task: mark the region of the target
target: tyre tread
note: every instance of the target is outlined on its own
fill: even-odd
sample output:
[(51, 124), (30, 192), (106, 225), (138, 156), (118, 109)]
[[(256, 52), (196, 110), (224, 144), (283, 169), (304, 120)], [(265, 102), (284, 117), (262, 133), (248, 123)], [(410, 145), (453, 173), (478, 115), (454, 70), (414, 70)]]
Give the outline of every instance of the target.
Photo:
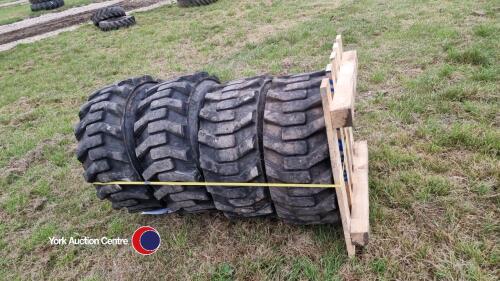
[[(77, 158), (84, 166), (84, 177), (87, 182), (134, 181), (143, 181), (136, 171), (125, 149), (127, 147), (122, 128), (122, 123), (124, 119), (124, 110), (129, 99), (139, 85), (156, 83), (152, 77), (144, 76), (126, 80), (104, 88), (92, 94), (87, 102), (81, 108), (79, 113), (80, 121), (75, 127), (75, 134), (78, 144), (76, 152)], [(162, 204), (154, 198), (152, 189), (148, 186), (108, 185), (104, 186), (96, 186), (97, 196), (101, 199), (107, 199), (112, 202), (112, 207), (116, 209), (126, 208), (131, 212), (143, 211), (161, 208)]]
[[(270, 78), (266, 76), (259, 76), (238, 81), (220, 86), (207, 93), (204, 106), (200, 112), (200, 129), (198, 135), (200, 147), (200, 165), (207, 181), (224, 182), (266, 182), (260, 149), (261, 143), (260, 122), (263, 111), (263, 98), (270, 82)], [(213, 186), (206, 189), (212, 194), (216, 208), (224, 213), (228, 218), (240, 218), (271, 215), (274, 211), (268, 189), (261, 187), (225, 187)]]
[[(209, 77), (207, 73), (202, 72), (191, 75), (187, 75), (161, 83), (150, 89), (138, 104), (134, 129), (136, 144), (135, 154), (139, 160), (144, 171), (142, 175), (145, 180), (152, 181), (199, 181), (204, 179), (198, 166), (197, 152), (193, 148), (192, 143), (197, 136), (193, 131), (197, 131), (197, 121), (190, 118), (190, 111), (198, 111), (201, 101), (194, 101), (199, 95), (197, 86), (203, 84), (219, 84), (217, 79)], [(169, 186), (156, 186), (154, 194), (155, 198), (162, 201), (171, 211), (182, 213), (196, 213), (215, 209), (212, 199), (205, 187)]]
[[(325, 126), (319, 89), (321, 81), (325, 75), (324, 71), (306, 74), (274, 78), (271, 88), (267, 96), (264, 123), (264, 156), (268, 181), (275, 183), (332, 183), (329, 155)], [(334, 189), (310, 188), (270, 188), (270, 193), (276, 209), (277, 215), (286, 222), (297, 224), (315, 224), (338, 223), (338, 216), (336, 204), (336, 194)]]

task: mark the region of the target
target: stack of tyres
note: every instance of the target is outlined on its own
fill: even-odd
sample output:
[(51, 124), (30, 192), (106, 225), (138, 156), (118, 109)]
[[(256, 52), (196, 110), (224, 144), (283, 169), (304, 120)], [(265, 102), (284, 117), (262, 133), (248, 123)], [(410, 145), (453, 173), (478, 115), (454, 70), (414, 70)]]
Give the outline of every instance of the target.
[[(78, 141), (77, 158), (83, 163), (85, 179), (89, 182), (135, 181), (190, 182), (285, 183), (333, 183), (319, 87), (325, 72), (319, 72), (273, 78), (266, 75), (232, 81), (222, 84), (216, 78), (202, 72), (161, 81), (145, 76), (126, 80), (97, 91), (80, 110), (80, 121), (74, 130)], [(199, 187), (177, 185), (153, 186), (145, 185), (135, 186), (123, 185), (97, 185), (97, 197), (110, 200), (114, 209), (126, 208), (131, 212), (165, 209), (180, 214), (195, 213), (219, 210), (229, 218), (278, 217), (289, 223), (300, 224), (338, 223), (338, 216), (335, 189), (246, 186), (242, 187), (206, 186)]]
[(64, 0), (29, 0), (29, 1), (31, 5), (31, 9), (32, 11), (49, 10), (56, 9), (60, 7), (64, 6)]
[(134, 16), (127, 16), (125, 11), (123, 7), (117, 6), (108, 6), (110, 7), (105, 7), (98, 10), (91, 16), (91, 20), (95, 26), (99, 27), (102, 31), (106, 31), (115, 30), (124, 27), (128, 27), (134, 25), (136, 22)]

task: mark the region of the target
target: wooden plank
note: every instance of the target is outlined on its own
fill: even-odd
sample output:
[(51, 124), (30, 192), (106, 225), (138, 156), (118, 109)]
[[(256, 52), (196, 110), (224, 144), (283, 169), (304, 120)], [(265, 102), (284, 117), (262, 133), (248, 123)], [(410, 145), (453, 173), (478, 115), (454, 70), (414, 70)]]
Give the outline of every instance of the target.
[(356, 88), (357, 64), (357, 55), (356, 51), (346, 51), (342, 57), (342, 62), (337, 77), (337, 81), (335, 81), (335, 86), (333, 100), (330, 109), (332, 117), (332, 126), (335, 128), (352, 127), (354, 114), (354, 103)]
[(343, 51), (342, 52), (343, 48), (342, 42), (341, 35), (337, 35), (336, 39), (332, 47), (332, 51), (330, 55), (330, 61), (332, 66), (331, 71), (331, 81), (333, 85), (337, 83), (337, 78), (342, 61)]
[(342, 63), (343, 53), (339, 50), (341, 50), (341, 48), (338, 43), (337, 41), (333, 46), (334, 52), (336, 55), (334, 59), (335, 59), (336, 70), (337, 74), (340, 69)]
[(352, 205), (352, 170), (350, 167), (350, 160), (348, 155), (348, 151), (349, 147), (346, 141), (346, 137), (345, 132), (343, 127), (342, 129), (338, 130), (340, 137), (340, 139), (342, 142), (343, 151), (342, 151), (344, 155), (343, 168), (346, 172), (347, 173), (346, 190), (348, 201), (349, 207), (353, 206)]
[(332, 120), (330, 111), (331, 101), (331, 91), (328, 77), (322, 80), (321, 89), (321, 94), (327, 135), (332, 171), (335, 183), (340, 185), (336, 190), (337, 200), (341, 218), (346, 246), (349, 258), (355, 256), (355, 247), (352, 243), (350, 232), (350, 220), (351, 218), (350, 213), (343, 175), (339, 149), (337, 140), (338, 138), (337, 131), (332, 126)]
[(353, 138), (352, 127), (348, 127), (342, 129), (344, 133), (346, 145), (347, 158), (348, 166), (348, 172), (350, 173), (351, 185), (351, 190), (353, 189), (352, 176), (354, 174), (353, 169), (354, 169), (353, 164), (353, 153), (354, 145)]
[(342, 37), (340, 34), (336, 36), (335, 44), (336, 42), (338, 47), (338, 52), (341, 54), (343, 54), (343, 42)]
[[(337, 51), (335, 50), (333, 51), (332, 51), (330, 56), (331, 72), (331, 79), (334, 85), (335, 84), (337, 83), (337, 77), (339, 70), (340, 67), (338, 58), (339, 56)], [(334, 45), (335, 47), (335, 44)]]
[(369, 238), (369, 198), (368, 175), (368, 148), (366, 140), (354, 143), (354, 185), (352, 206), (351, 225), (350, 231), (353, 245), (362, 246), (367, 245)]

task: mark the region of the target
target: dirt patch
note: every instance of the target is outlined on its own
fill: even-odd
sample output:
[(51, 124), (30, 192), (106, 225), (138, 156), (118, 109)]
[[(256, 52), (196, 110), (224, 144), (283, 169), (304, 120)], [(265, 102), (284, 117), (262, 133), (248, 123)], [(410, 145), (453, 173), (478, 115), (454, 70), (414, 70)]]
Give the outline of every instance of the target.
[[(68, 27), (88, 21), (96, 9), (82, 9), (82, 12), (74, 14), (70, 14), (65, 17), (56, 18), (56, 19), (28, 26), (3, 33), (0, 38), (0, 45), (12, 42), (26, 38), (46, 33)], [(127, 11), (156, 4), (160, 2), (164, 2), (166, 0), (125, 0), (117, 4), (119, 4)]]
[(29, 151), (22, 157), (19, 159), (12, 159), (4, 170), (0, 172), (0, 177), (6, 177), (12, 174), (22, 174), (26, 172), (32, 164), (42, 159), (43, 159), (43, 152), (46, 147), (53, 146), (57, 145), (60, 141), (60, 140), (64, 138), (62, 135), (57, 135), (53, 138), (44, 140), (38, 143), (36, 147)]

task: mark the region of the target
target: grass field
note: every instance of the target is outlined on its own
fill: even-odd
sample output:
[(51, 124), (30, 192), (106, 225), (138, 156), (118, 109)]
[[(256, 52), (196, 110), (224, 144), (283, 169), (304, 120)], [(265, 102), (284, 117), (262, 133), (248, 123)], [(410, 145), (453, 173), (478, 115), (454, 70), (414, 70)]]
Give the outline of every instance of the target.
[[(16, 22), (27, 18), (39, 16), (43, 14), (57, 12), (74, 7), (86, 5), (95, 2), (101, 2), (105, 0), (65, 0), (65, 5), (57, 9), (32, 12), (30, 8), (30, 4), (28, 3), (3, 7), (0, 7), (0, 25), (8, 24)], [(14, 1), (10, 1), (0, 0), (0, 4), (10, 2)]]
[[(500, 179), (500, 117), (499, 84), (500, 38), (499, 3), (493, 0), (367, 0), (334, 2), (330, 0), (290, 1), (219, 0), (216, 4), (200, 8), (185, 9), (169, 6), (136, 15), (138, 26), (105, 34), (90, 25), (29, 45), (21, 45), (0, 55), (0, 280), (55, 279), (101, 280), (330, 280), (498, 280), (500, 259), (499, 183)], [(84, 183), (81, 166), (74, 157), (76, 144), (72, 132), (79, 107), (93, 90), (127, 77), (149, 74), (163, 78), (205, 69), (225, 80), (264, 73), (283, 74), (320, 70), (326, 65), (331, 45), (337, 33), (343, 33), (346, 49), (357, 49), (359, 56), (359, 73), (355, 138), (368, 140), (370, 152), (370, 186), (372, 239), (368, 247), (354, 260), (347, 259), (339, 226), (294, 227), (270, 220), (229, 221), (220, 215), (149, 217), (113, 211), (108, 203), (97, 200), (92, 185)], [(159, 252), (149, 257), (137, 256), (130, 247), (61, 247), (48, 245), (50, 236), (129, 237), (139, 225), (152, 225), (160, 231), (163, 241)]]

